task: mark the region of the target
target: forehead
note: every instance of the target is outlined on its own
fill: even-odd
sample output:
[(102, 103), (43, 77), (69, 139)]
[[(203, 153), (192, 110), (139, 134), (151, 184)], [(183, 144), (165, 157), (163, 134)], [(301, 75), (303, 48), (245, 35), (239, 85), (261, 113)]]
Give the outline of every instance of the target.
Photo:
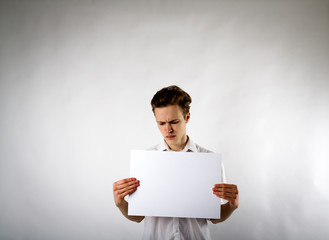
[(165, 107), (155, 108), (154, 111), (155, 116), (157, 121), (170, 121), (174, 119), (177, 119), (184, 118), (182, 109), (179, 105), (175, 104), (177, 105), (169, 105)]

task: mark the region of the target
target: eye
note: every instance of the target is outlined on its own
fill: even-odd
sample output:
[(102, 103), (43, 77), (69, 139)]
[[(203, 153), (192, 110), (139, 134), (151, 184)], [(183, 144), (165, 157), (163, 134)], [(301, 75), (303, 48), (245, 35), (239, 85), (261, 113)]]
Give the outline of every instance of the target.
[(166, 123), (162, 122), (159, 122), (159, 125), (164, 125)]
[(175, 124), (179, 123), (179, 120), (175, 120), (177, 121), (173, 121), (170, 123)]

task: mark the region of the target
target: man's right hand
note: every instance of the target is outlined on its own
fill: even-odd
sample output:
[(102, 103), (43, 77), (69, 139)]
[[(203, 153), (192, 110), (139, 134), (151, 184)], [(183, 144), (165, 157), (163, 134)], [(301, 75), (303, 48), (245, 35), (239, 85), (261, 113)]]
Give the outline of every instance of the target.
[(113, 183), (113, 191), (114, 199), (116, 206), (120, 208), (124, 205), (126, 201), (124, 200), (125, 196), (126, 196), (136, 191), (138, 186), (139, 186), (139, 180), (138, 180), (135, 178), (126, 178)]

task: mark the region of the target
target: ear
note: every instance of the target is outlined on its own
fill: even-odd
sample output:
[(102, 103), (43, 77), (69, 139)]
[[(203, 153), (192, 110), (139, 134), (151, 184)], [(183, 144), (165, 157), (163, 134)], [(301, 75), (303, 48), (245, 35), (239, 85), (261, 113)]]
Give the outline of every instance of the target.
[(190, 118), (190, 112), (188, 112), (185, 117), (186, 124), (189, 122)]

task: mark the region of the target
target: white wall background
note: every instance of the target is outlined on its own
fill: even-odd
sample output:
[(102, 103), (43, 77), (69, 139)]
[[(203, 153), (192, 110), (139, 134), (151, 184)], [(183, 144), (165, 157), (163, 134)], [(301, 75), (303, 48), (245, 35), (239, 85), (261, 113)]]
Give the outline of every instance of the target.
[(85, 240), (120, 239), (139, 239), (144, 226), (125, 220), (113, 204), (112, 183), (129, 175), (129, 149), (145, 149), (161, 141), (149, 104), (154, 93), (162, 87), (177, 84), (190, 93), (193, 99), (188, 134), (199, 144), (223, 155), (229, 182), (239, 184), (241, 206), (227, 222), (210, 226), (213, 239), (318, 239), (327, 239), (329, 235), (329, 149), (329, 1), (311, 0), (272, 1), (268, 0), (198, 1), (119, 1), (81, 0), (59, 1), (32, 1), (0, 0), (0, 233), (0, 240), (48, 240), (71, 239)]

